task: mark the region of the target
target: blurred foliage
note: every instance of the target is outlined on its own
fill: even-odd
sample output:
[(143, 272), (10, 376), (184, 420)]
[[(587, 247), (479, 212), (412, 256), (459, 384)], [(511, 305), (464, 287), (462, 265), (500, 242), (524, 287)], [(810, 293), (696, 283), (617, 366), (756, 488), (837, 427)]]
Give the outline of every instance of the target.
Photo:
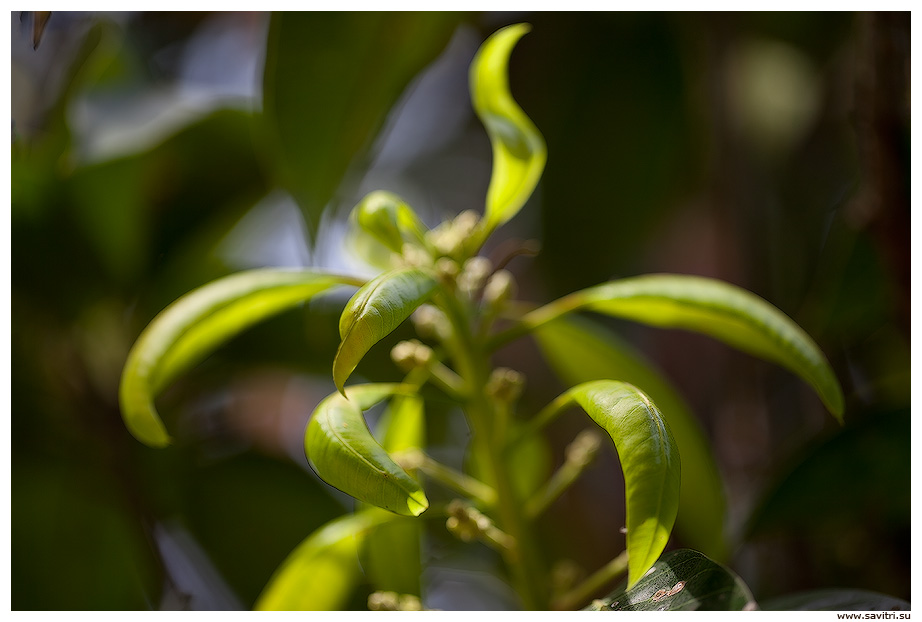
[[(502, 233), (516, 239), (539, 238), (541, 254), (510, 261), (525, 297), (540, 301), (618, 276), (666, 270), (721, 278), (755, 291), (784, 310), (820, 342), (846, 390), (845, 426), (840, 429), (793, 376), (690, 335), (607, 323), (660, 367), (700, 421), (726, 480), (735, 550), (727, 562), (760, 598), (800, 590), (848, 586), (909, 598), (909, 13), (633, 13), (427, 14), (55, 13), (33, 50), (31, 13), (12, 13), (11, 330), (12, 609), (250, 608), (274, 569), (312, 531), (352, 507), (311, 474), (299, 448), (307, 415), (332, 386), (329, 376), (339, 309), (333, 300), (288, 312), (232, 341), (169, 391), (158, 406), (177, 436), (176, 446), (156, 453), (131, 439), (116, 410), (117, 381), (130, 344), (159, 309), (198, 284), (247, 266), (281, 264), (282, 234), (312, 233), (301, 257), (341, 271), (352, 265), (339, 250), (337, 218), (359, 195), (364, 178), (388, 170), (394, 192), (422, 199), (421, 212), (452, 214), (461, 206), (481, 210), (488, 180), (490, 146), (466, 101), (466, 69), (478, 41), (507, 22), (528, 21), (534, 27), (511, 58), (511, 90), (548, 141), (548, 165), (537, 194)], [(603, 460), (551, 510), (542, 527), (548, 560), (569, 559), (589, 573), (621, 551), (610, 516), (624, 516), (613, 456)], [(447, 562), (492, 573), (497, 559), (428, 529), (423, 595), (442, 608), (470, 608), (474, 588), (486, 608), (509, 602), (472, 578), (465, 587), (438, 574)], [(527, 341), (504, 349), (497, 362), (526, 372), (530, 389), (522, 406), (536, 410), (560, 391), (558, 382)], [(451, 441), (467, 435), (462, 423), (436, 407), (427, 412), (430, 442), (451, 463)], [(396, 379), (384, 342), (370, 352), (360, 373), (384, 382)], [(424, 86), (435, 75), (460, 99), (453, 109)], [(415, 120), (445, 131), (397, 138), (390, 132)], [(562, 420), (548, 440), (557, 459), (571, 431)], [(301, 212), (304, 225), (296, 231), (280, 215)], [(486, 250), (499, 260), (513, 248), (497, 245)], [(349, 606), (365, 607), (361, 590)], [(184, 557), (169, 543), (184, 542)]]

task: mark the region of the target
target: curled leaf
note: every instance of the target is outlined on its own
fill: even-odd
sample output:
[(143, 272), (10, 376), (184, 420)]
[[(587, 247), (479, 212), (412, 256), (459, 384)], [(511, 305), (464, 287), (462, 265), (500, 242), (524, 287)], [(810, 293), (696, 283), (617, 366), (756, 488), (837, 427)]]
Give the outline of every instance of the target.
[(345, 607), (353, 590), (362, 575), (357, 555), (367, 537), (376, 527), (401, 520), (397, 515), (372, 508), (335, 519), (313, 533), (293, 550), (275, 572), (257, 600), (254, 609), (261, 611), (339, 610)]
[(362, 286), (347, 304), (341, 316), (339, 327), (342, 340), (333, 363), (333, 378), (337, 388), (344, 395), (344, 384), (360, 361), (372, 346), (395, 329), (435, 292), (438, 282), (432, 273), (418, 268), (404, 268), (385, 273)]
[(129, 353), (121, 378), (119, 397), (122, 416), (128, 428), (137, 439), (151, 446), (160, 447), (169, 443), (169, 437), (154, 405), (154, 398), (177, 376), (202, 360), (221, 344), (255, 323), (305, 301), (340, 284), (359, 285), (355, 279), (305, 270), (260, 269), (243, 272), (223, 278), (198, 288), (178, 299), (158, 315), (141, 334)]
[(353, 217), (357, 226), (371, 235), (393, 252), (401, 253), (404, 243), (412, 241), (424, 243), (426, 227), (410, 206), (399, 197), (391, 193), (383, 191), (376, 191), (367, 195), (353, 210)]
[(628, 585), (633, 586), (655, 562), (665, 547), (674, 523), (678, 509), (681, 469), (677, 444), (663, 416), (657, 407), (642, 391), (627, 383), (610, 380), (599, 380), (578, 385), (568, 390), (535, 419), (547, 421), (573, 402), (577, 404), (613, 439), (625, 479), (626, 535), (628, 558)]
[(546, 160), (546, 147), (543, 137), (511, 96), (508, 81), (508, 63), (511, 52), (517, 41), (531, 28), (526, 24), (516, 24), (497, 31), (479, 49), (471, 65), (469, 78), (473, 107), (486, 129), (491, 140), (493, 153), (493, 170), (486, 200), (485, 220), (480, 243), (497, 227), (511, 219), (520, 210), (535, 188), (542, 174)]
[(678, 516), (675, 528), (687, 544), (720, 561), (725, 560), (729, 552), (725, 527), (727, 506), (722, 479), (706, 435), (684, 400), (658, 371), (627, 343), (621, 340), (612, 332), (586, 318), (563, 317), (535, 329), (534, 337), (555, 373), (569, 385), (596, 380), (616, 378), (641, 388), (660, 408), (675, 438), (683, 464)]
[(313, 469), (324, 481), (359, 500), (402, 515), (417, 516), (428, 508), (428, 501), (420, 485), (395, 462), (370, 433), (363, 417), (363, 410), (401, 390), (401, 385), (385, 384), (350, 386), (349, 399), (336, 393), (323, 400), (314, 411), (305, 434), (305, 452)]

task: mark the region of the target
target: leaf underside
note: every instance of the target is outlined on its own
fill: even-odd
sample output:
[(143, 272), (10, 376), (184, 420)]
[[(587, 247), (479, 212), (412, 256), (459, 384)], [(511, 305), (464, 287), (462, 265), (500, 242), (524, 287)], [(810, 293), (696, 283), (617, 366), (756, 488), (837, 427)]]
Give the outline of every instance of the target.
[(428, 501), (419, 483), (398, 465), (370, 433), (363, 417), (363, 410), (401, 390), (401, 385), (384, 384), (350, 386), (347, 398), (335, 392), (319, 404), (312, 415), (305, 434), (305, 452), (313, 469), (324, 481), (359, 500), (402, 515), (417, 516), (428, 508)]

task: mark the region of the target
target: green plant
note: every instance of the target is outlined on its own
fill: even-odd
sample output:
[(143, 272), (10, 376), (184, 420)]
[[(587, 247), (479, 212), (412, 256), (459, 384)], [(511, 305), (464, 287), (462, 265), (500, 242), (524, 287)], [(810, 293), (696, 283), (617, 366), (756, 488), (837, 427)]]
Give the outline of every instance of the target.
[[(626, 573), (625, 594), (651, 589), (641, 600), (657, 603), (684, 592), (687, 583), (662, 570), (649, 574), (663, 552), (674, 526), (688, 535), (685, 539), (715, 558), (724, 557), (723, 496), (710, 453), (688, 409), (663, 380), (628, 349), (595, 326), (572, 318), (581, 310), (658, 326), (696, 331), (787, 368), (811, 385), (831, 413), (841, 421), (844, 397), (831, 368), (813, 340), (780, 311), (753, 294), (723, 282), (693, 276), (649, 275), (607, 282), (536, 307), (514, 300), (515, 284), (509, 272), (495, 269), (479, 254), (486, 240), (524, 206), (543, 172), (547, 152), (542, 136), (508, 93), (507, 64), (512, 48), (528, 27), (519, 25), (501, 29), (480, 48), (470, 72), (473, 104), (491, 139), (494, 161), (483, 217), (468, 211), (430, 230), (401, 198), (385, 192), (370, 193), (352, 212), (357, 245), (371, 257), (386, 257), (382, 274), (370, 281), (312, 270), (255, 269), (210, 283), (177, 300), (152, 321), (131, 350), (122, 375), (119, 400), (126, 426), (140, 441), (158, 448), (171, 441), (154, 405), (154, 398), (179, 376), (233, 336), (260, 320), (345, 286), (359, 288), (342, 313), (339, 327), (341, 342), (331, 370), (337, 391), (317, 405), (305, 433), (305, 452), (319, 477), (361, 502), (355, 513), (336, 520), (309, 536), (280, 567), (256, 604), (261, 609), (341, 608), (362, 571), (380, 588), (369, 603), (377, 608), (418, 607), (420, 520), (436, 518), (462, 540), (479, 540), (502, 554), (524, 608), (580, 608), (608, 581)], [(574, 405), (582, 409), (614, 441), (624, 475), (626, 499), (626, 551), (579, 585), (553, 592), (547, 564), (533, 534), (533, 522), (580, 475), (598, 448), (598, 437), (583, 434), (571, 445), (564, 463), (547, 480), (526, 455), (540, 450), (543, 427)], [(516, 370), (492, 368), (491, 355), (506, 343), (530, 333), (534, 335), (552, 367), (573, 386), (531, 417), (517, 407), (524, 380)], [(423, 387), (429, 384), (463, 409), (472, 433), (467, 473), (450, 468), (426, 454)], [(391, 356), (407, 375), (402, 383), (346, 385), (368, 350), (412, 316), (423, 340), (398, 343)], [(697, 553), (672, 554), (665, 567), (701, 562), (717, 574), (729, 572)], [(423, 485), (452, 489), (461, 498), (442, 504), (431, 504)], [(373, 437), (362, 413), (388, 399), (388, 407)], [(746, 608), (752, 601), (732, 579), (728, 602)]]

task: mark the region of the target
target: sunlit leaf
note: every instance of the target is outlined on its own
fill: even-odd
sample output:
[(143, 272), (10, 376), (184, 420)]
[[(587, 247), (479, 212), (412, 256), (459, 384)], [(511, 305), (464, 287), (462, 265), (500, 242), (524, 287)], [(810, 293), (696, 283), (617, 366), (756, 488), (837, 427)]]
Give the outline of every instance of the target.
[(338, 389), (342, 392), (346, 381), (360, 361), (372, 346), (395, 329), (432, 295), (438, 284), (434, 274), (421, 269), (404, 268), (382, 274), (359, 289), (346, 306), (341, 317), (339, 327), (342, 340), (333, 363), (333, 379)]
[(312, 235), (316, 235), (321, 213), (333, 197), (353, 161), (371, 147), (389, 112), (414, 77), (437, 56), (448, 42), (459, 17), (449, 12), (292, 12), (272, 13), (267, 40), (265, 68), (263, 72), (263, 111), (271, 154), (275, 156), (280, 179), (302, 207)]
[(773, 598), (760, 603), (762, 610), (770, 611), (910, 611), (911, 607), (909, 602), (887, 595), (865, 590), (851, 589), (822, 589), (791, 594)]
[(159, 447), (169, 443), (169, 437), (154, 407), (154, 398), (180, 374), (202, 360), (217, 347), (252, 324), (292, 307), (340, 284), (360, 284), (355, 279), (305, 270), (260, 269), (240, 273), (223, 278), (192, 291), (174, 302), (158, 315), (141, 334), (129, 353), (122, 375), (119, 396), (122, 415), (127, 426), (134, 436), (146, 444)]
[[(368, 577), (377, 590), (391, 591), (403, 594), (421, 595), (422, 553), (421, 548), (422, 526), (419, 521), (408, 520), (391, 522), (378, 528), (366, 538), (362, 563)], [(418, 395), (406, 396), (397, 395), (392, 399), (377, 425), (376, 432), (385, 450), (391, 453), (425, 447), (425, 424), (423, 400)]]
[(660, 274), (636, 277), (613, 281), (576, 292), (526, 315), (517, 330), (531, 330), (568, 312), (585, 309), (665, 328), (679, 328), (706, 334), (741, 350), (779, 364), (794, 372), (813, 387), (830, 412), (841, 421), (844, 406), (841, 388), (826, 358), (813, 340), (785, 314), (755, 294), (721, 281), (697, 276)]
[(427, 229), (412, 208), (396, 195), (383, 191), (375, 191), (366, 196), (353, 210), (353, 216), (356, 224), (394, 252), (400, 253), (404, 243), (411, 241), (422, 242)]
[(313, 469), (324, 481), (361, 501), (404, 515), (417, 516), (427, 509), (428, 501), (420, 485), (396, 463), (371, 434), (364, 420), (363, 411), (389, 396), (401, 391), (401, 385), (387, 384), (350, 386), (348, 398), (336, 393), (323, 400), (314, 411), (305, 434), (305, 451)]
[(483, 44), (474, 59), (470, 69), (470, 84), (473, 107), (489, 134), (493, 151), (493, 171), (487, 194), (485, 215), (481, 243), (495, 228), (511, 219), (520, 210), (534, 190), (542, 174), (546, 160), (546, 146), (543, 138), (535, 126), (513, 99), (508, 85), (508, 63), (511, 52), (517, 42), (531, 27), (525, 24), (516, 24), (497, 31)]
[(345, 607), (351, 593), (361, 576), (358, 560), (358, 551), (368, 533), (374, 528), (401, 519), (397, 515), (376, 509), (369, 509), (333, 520), (309, 536), (286, 558), (273, 575), (255, 604), (254, 610), (266, 611), (337, 610)]
[(565, 392), (537, 417), (546, 421), (571, 403), (576, 403), (611, 437), (617, 450), (625, 480), (626, 536), (628, 559), (628, 585), (633, 586), (653, 564), (666, 546), (678, 509), (681, 471), (678, 447), (663, 416), (655, 404), (635, 386), (620, 381), (600, 380), (578, 385)]
[(728, 553), (725, 530), (726, 502), (722, 479), (710, 446), (703, 430), (682, 398), (656, 369), (628, 344), (601, 326), (579, 317), (565, 317), (541, 326), (533, 332), (537, 342), (554, 372), (570, 386), (594, 380), (615, 379), (630, 383), (642, 389), (657, 404), (670, 427), (682, 457), (682, 481), (676, 530), (689, 545), (718, 560), (724, 560)]
[(632, 587), (619, 589), (609, 596), (593, 603), (588, 609), (607, 611), (750, 611), (758, 608), (748, 587), (735, 573), (696, 551), (681, 549), (664, 554), (656, 563), (652, 570)]

